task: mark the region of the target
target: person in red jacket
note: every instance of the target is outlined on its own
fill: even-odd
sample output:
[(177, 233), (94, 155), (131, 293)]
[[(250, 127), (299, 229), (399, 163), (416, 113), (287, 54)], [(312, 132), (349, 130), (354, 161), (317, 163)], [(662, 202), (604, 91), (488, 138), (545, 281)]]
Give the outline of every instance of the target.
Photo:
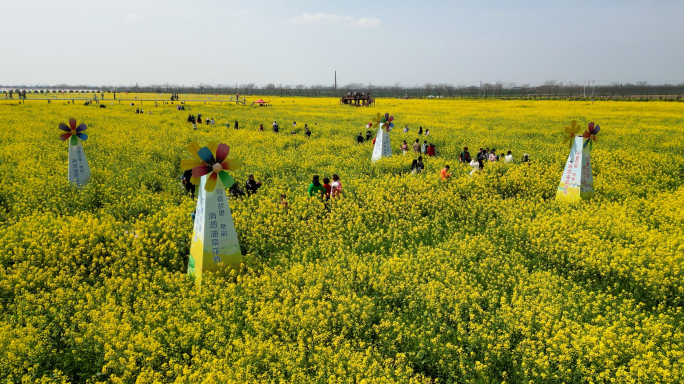
[(428, 148), (427, 151), (427, 155), (430, 156), (435, 156), (436, 154), (436, 149), (434, 144), (432, 143), (430, 143)]

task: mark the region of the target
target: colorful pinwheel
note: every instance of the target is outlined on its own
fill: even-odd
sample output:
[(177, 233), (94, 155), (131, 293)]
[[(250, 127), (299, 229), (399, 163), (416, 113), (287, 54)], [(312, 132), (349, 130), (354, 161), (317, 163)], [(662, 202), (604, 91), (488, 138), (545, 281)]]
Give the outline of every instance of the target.
[(389, 132), (391, 128), (395, 127), (394, 126), (394, 123), (392, 122), (394, 119), (394, 117), (389, 115), (389, 113), (385, 113), (381, 120), (386, 131)]
[(581, 136), (585, 139), (583, 147), (586, 148), (588, 144), (591, 150), (593, 146), (593, 142), (596, 142), (596, 135), (600, 130), (600, 126), (598, 125), (594, 125), (594, 122), (589, 122), (587, 130)]
[[(218, 179), (220, 178), (225, 188), (230, 188), (234, 183), (234, 179), (225, 171), (238, 169), (240, 165), (238, 160), (234, 159), (226, 159), (229, 152), (229, 146), (223, 143), (217, 144), (212, 142), (207, 146), (199, 149), (196, 153), (197, 155), (195, 159), (187, 159), (181, 162), (181, 168), (185, 170), (192, 169), (192, 173), (193, 177), (199, 178), (206, 175), (209, 175), (205, 184), (205, 189), (208, 193), (214, 191)], [(188, 147), (191, 152), (198, 146), (196, 143), (191, 143)]]
[(87, 129), (86, 123), (82, 123), (77, 126), (76, 119), (70, 117), (69, 122), (69, 126), (62, 124), (59, 125), (59, 129), (66, 132), (59, 136), (62, 141), (64, 141), (70, 138), (70, 145), (74, 145), (74, 146), (78, 144), (78, 139), (87, 140), (88, 136), (82, 132)]
[(572, 146), (574, 139), (580, 131), (581, 129), (576, 120), (572, 120), (571, 122), (571, 126), (566, 126), (564, 132), (569, 135), (564, 139), (563, 143), (565, 144), (565, 143), (569, 142), (569, 147), (573, 147)]

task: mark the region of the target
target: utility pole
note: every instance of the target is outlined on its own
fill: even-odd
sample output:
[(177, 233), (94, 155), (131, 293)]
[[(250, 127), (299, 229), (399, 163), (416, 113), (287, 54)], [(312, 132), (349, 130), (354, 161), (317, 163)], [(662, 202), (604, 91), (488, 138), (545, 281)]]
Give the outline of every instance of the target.
[(594, 90), (595, 88), (594, 86), (595, 80), (592, 80), (592, 98), (593, 98), (595, 94)]
[(583, 81), (583, 98), (586, 98), (586, 85), (587, 81)]
[(336, 72), (335, 70), (334, 83), (334, 89), (337, 90), (337, 83), (336, 76)]

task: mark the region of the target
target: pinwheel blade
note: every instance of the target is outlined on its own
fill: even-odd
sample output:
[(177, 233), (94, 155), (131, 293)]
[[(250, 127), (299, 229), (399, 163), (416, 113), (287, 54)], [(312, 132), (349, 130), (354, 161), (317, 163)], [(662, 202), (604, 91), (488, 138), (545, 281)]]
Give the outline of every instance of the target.
[(385, 116), (384, 116), (386, 120), (389, 119), (389, 115), (390, 117), (389, 113), (385, 113)]
[(216, 155), (216, 162), (218, 163), (222, 163), (225, 159), (227, 156), (229, 152), (229, 146), (223, 143), (220, 143), (217, 148)]
[(594, 132), (593, 132), (595, 136), (600, 130), (600, 126), (598, 125), (596, 125), (594, 129)]
[(389, 116), (388, 121), (392, 122), (394, 120), (394, 116)]
[(210, 176), (207, 177), (207, 180), (205, 184), (205, 190), (208, 192), (213, 192), (216, 186), (217, 180), (217, 174), (212, 172)]
[(234, 183), (234, 179), (228, 173), (223, 170), (218, 173), (219, 178), (220, 176), (221, 181), (226, 189), (230, 188)]
[(72, 135), (70, 140), (70, 144), (74, 146), (76, 146), (78, 143), (78, 137), (77, 139), (76, 135)]
[(88, 135), (83, 133), (77, 133), (76, 136), (82, 140), (84, 141), (88, 139)]
[(63, 134), (62, 134), (58, 137), (63, 141), (64, 141), (70, 138), (71, 137), (71, 133), (65, 133)]
[(59, 129), (66, 132), (70, 132), (71, 131), (70, 128), (65, 125), (66, 124), (60, 123), (59, 125)]
[(195, 177), (199, 178), (212, 172), (212, 167), (207, 165), (203, 165), (192, 168), (192, 175)]
[(194, 185), (198, 185), (200, 181), (200, 178), (198, 178), (194, 176), (192, 176), (189, 181), (190, 181), (190, 183)]
[(221, 164), (223, 170), (235, 170), (239, 169), (241, 165), (239, 160), (235, 159), (227, 159)]
[(212, 154), (215, 154), (219, 143), (211, 141), (213, 142), (209, 142), (207, 146), (210, 150)]
[(190, 170), (196, 167), (202, 166), (202, 161), (198, 159), (182, 159), (180, 165), (181, 169), (185, 171)]
[(202, 160), (208, 164), (212, 164), (212, 166), (215, 162), (215, 161), (212, 150), (211, 149), (207, 147), (203, 147), (197, 153), (201, 160)]
[(191, 155), (197, 159), (197, 160), (201, 160), (197, 153), (201, 148), (197, 142), (193, 142), (188, 144), (187, 148)]
[(69, 121), (69, 125), (71, 129), (76, 129), (77, 125), (76, 124), (76, 119), (72, 118), (70, 118)]
[(81, 123), (75, 130), (77, 131), (75, 132), (82, 132), (87, 129), (87, 125), (85, 123)]

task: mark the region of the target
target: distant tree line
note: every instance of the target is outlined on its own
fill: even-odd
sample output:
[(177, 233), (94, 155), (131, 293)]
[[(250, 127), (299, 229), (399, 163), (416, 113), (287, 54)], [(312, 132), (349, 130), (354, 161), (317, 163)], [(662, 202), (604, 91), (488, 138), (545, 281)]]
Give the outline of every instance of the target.
[(3, 94), (11, 91), (15, 94), (22, 92), (35, 93), (121, 93), (146, 93), (219, 95), (264, 96), (340, 97), (349, 92), (370, 92), (372, 97), (397, 98), (460, 98), (543, 99), (581, 99), (585, 98), (610, 99), (671, 99), (680, 100), (684, 92), (684, 83), (674, 84), (650, 84), (644, 81), (631, 83), (592, 84), (588, 82), (579, 83), (550, 80), (536, 85), (521, 83), (497, 81), (472, 85), (456, 85), (444, 83), (427, 83), (420, 85), (405, 85), (398, 83), (391, 85), (380, 85), (351, 83), (337, 87), (321, 85), (289, 84), (277, 84), (271, 83), (263, 85), (252, 83), (231, 85), (221, 84), (212, 85), (206, 84), (195, 85), (157, 84), (126, 86), (109, 86), (67, 85), (63, 84), (54, 86), (0, 86)]

